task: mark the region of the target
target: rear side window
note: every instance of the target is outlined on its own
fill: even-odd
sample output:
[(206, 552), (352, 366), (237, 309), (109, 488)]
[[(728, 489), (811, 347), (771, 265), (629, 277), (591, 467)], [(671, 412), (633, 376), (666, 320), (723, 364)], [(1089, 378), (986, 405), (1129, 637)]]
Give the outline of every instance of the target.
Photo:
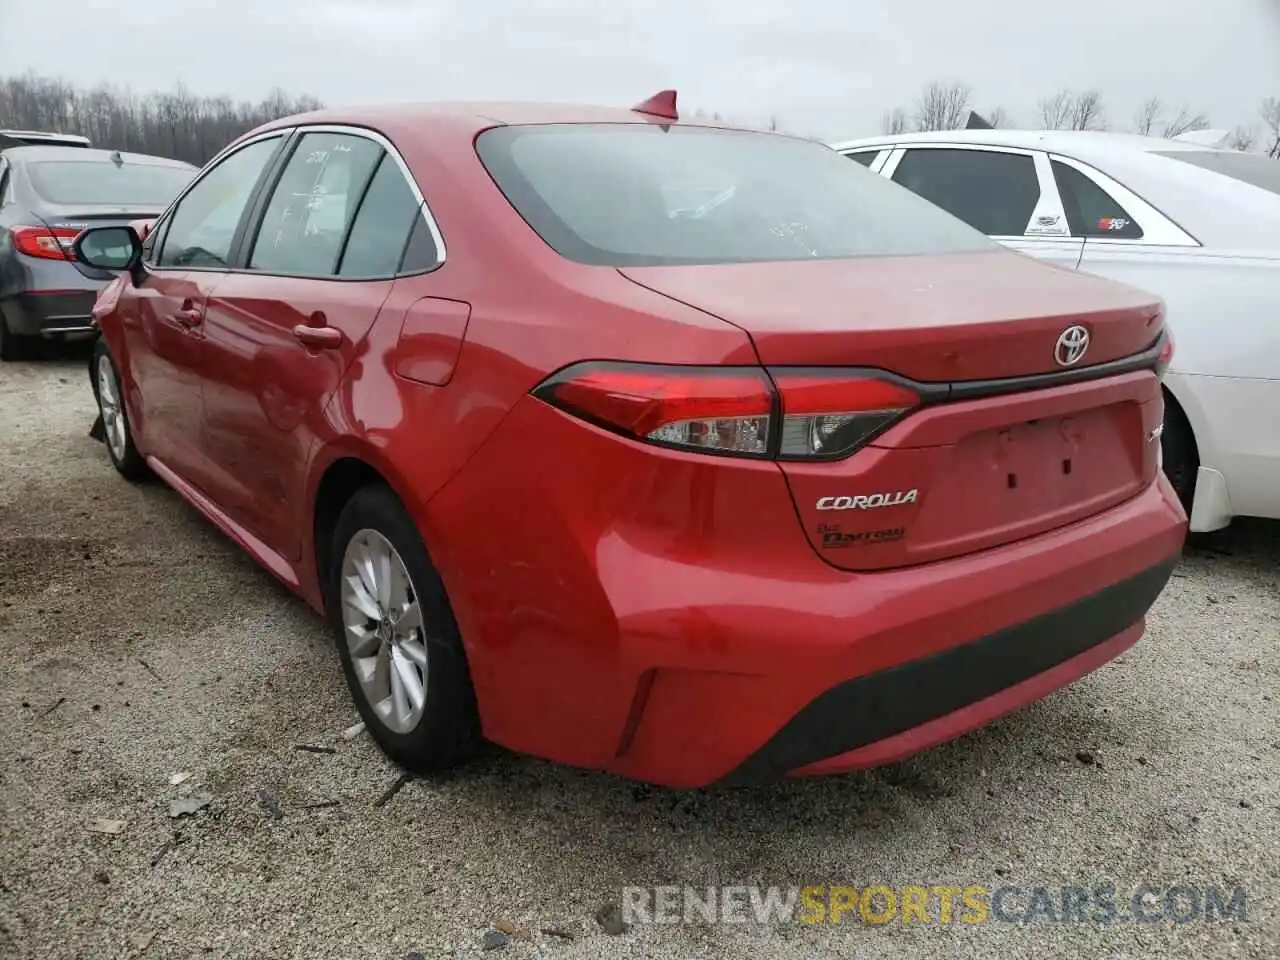
[(390, 155), (384, 154), (354, 219), (338, 271), (343, 277), (385, 277), (398, 273), (416, 218), (420, 217), (420, 206), (399, 166)]
[(988, 236), (1023, 236), (1026, 232), (1041, 195), (1039, 180), (1032, 156), (980, 150), (940, 149), (911, 149), (905, 154), (894, 171), (893, 180), (942, 208)]
[(879, 153), (878, 149), (869, 151), (864, 151), (846, 154), (845, 156), (866, 167), (870, 166)]
[(498, 127), (480, 134), (476, 147), (481, 160), (509, 202), (547, 244), (563, 256), (583, 263), (613, 266), (704, 264), (943, 253), (991, 249), (991, 242), (925, 202), (819, 143), (763, 133), (670, 125), (585, 123)]
[(1261, 155), (1215, 150), (1188, 150), (1180, 151), (1156, 152), (1159, 156), (1196, 166), (1228, 177), (1275, 194), (1280, 195), (1280, 162)]
[(383, 151), (377, 143), (363, 137), (345, 133), (317, 132), (305, 134), (298, 142), (275, 187), (260, 225), (248, 265), (251, 270), (306, 276), (334, 276), (346, 234)]
[(1140, 239), (1143, 235), (1142, 228), (1120, 204), (1090, 178), (1074, 168), (1055, 160), (1052, 167), (1072, 235), (1083, 237), (1105, 237), (1121, 239)]
[(194, 168), (124, 161), (118, 165), (105, 159), (100, 161), (38, 161), (27, 164), (28, 175), (34, 192), (47, 203), (68, 206), (140, 207), (160, 212), (189, 184), (197, 172)]
[(423, 212), (420, 211), (416, 217), (400, 267), (401, 272), (407, 274), (424, 272), (435, 268), (441, 263), (442, 251), (439, 247)]

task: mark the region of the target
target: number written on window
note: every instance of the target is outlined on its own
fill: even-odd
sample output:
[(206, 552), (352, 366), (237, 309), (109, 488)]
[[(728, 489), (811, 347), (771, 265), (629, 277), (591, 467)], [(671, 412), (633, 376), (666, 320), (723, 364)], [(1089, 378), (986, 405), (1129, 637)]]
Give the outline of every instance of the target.
[(374, 141), (351, 134), (319, 132), (306, 134), (299, 143), (275, 187), (260, 226), (248, 264), (250, 269), (283, 274), (311, 276), (334, 276), (343, 244), (357, 206), (383, 151)]

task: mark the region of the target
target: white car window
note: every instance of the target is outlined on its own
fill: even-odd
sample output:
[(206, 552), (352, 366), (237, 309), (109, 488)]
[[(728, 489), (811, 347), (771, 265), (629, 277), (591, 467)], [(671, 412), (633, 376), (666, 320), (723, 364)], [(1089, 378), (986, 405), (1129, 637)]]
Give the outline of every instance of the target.
[(1026, 232), (1042, 195), (1034, 159), (1029, 155), (969, 149), (930, 148), (926, 149), (908, 149), (895, 168), (892, 179), (989, 236), (1022, 237)]

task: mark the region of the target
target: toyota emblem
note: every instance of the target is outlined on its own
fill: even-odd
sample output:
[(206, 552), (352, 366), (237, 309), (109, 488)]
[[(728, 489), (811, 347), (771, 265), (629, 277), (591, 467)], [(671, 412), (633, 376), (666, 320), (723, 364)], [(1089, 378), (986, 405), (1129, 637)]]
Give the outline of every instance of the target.
[(1054, 351), (1055, 360), (1060, 366), (1067, 367), (1073, 366), (1081, 360), (1087, 351), (1090, 340), (1090, 334), (1084, 326), (1074, 325), (1065, 329), (1060, 335), (1057, 340)]

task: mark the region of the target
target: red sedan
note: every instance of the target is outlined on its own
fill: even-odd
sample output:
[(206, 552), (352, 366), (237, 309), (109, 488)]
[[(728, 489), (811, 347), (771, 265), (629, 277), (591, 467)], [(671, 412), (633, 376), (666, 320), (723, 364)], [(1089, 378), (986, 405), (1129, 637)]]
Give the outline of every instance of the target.
[(99, 339), (91, 371), (110, 457), (127, 478), (154, 472), (332, 623), (349, 686), (370, 731), (388, 755), (413, 770), (438, 769), (465, 759), (484, 738), (518, 751), (677, 787), (840, 771), (891, 761), (980, 725), (1091, 671), (1134, 643), (1182, 548), (1186, 518), (1158, 468), (1163, 372), (1172, 352), (1157, 297), (1007, 251), (937, 208), (814, 142), (678, 119), (668, 93), (630, 110), (500, 105), (331, 110), (270, 123), (227, 147), (157, 221), (87, 230), (75, 242), (81, 265), (119, 272), (96, 304)]

